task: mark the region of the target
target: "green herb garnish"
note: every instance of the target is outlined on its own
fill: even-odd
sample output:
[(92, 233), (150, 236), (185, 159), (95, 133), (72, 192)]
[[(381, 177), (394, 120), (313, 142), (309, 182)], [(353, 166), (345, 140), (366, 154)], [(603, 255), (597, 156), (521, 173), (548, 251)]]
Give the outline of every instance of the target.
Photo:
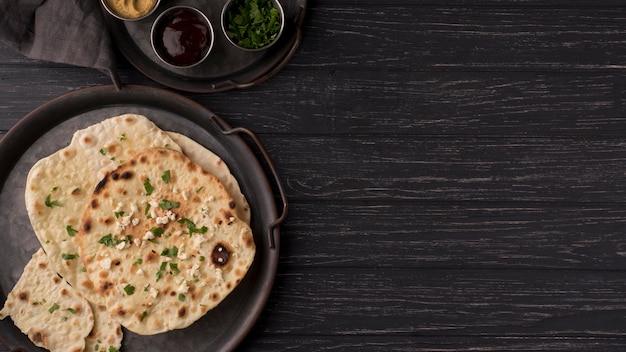
[(98, 240), (98, 243), (102, 244), (108, 247), (112, 247), (120, 243), (120, 241), (115, 237), (113, 237), (110, 233), (102, 237)]
[(161, 251), (161, 256), (166, 256), (171, 258), (175, 258), (177, 256), (178, 252), (178, 248), (175, 246), (171, 247), (173, 248), (164, 248), (162, 252)]
[(45, 205), (48, 207), (53, 208), (51, 207), (56, 206), (60, 207), (61, 205), (61, 203), (56, 200), (51, 200), (51, 194), (48, 194), (45, 200)]
[(129, 284), (128, 284), (124, 287), (124, 291), (125, 291), (127, 295), (132, 295), (135, 291), (135, 287)]
[(171, 179), (171, 177), (170, 170), (166, 170), (162, 176), (161, 177), (164, 183), (169, 184)]
[(184, 294), (180, 293), (178, 296), (178, 300), (182, 302), (185, 301), (185, 297), (186, 298)]
[(154, 227), (149, 230), (149, 231), (153, 233), (156, 237), (161, 237), (164, 232), (163, 228), (158, 227)]
[(74, 237), (75, 235), (78, 231), (74, 229), (69, 225), (67, 226), (66, 227), (66, 231), (67, 233), (70, 237)]
[(60, 308), (60, 307), (57, 303), (53, 303), (53, 305), (48, 309), (49, 313), (52, 313)]
[(171, 270), (172, 270), (172, 274), (175, 275), (179, 274), (180, 272), (176, 263), (171, 263), (170, 261), (169, 265)]
[(154, 190), (154, 187), (150, 184), (150, 180), (147, 178), (143, 184), (146, 191), (146, 195), (151, 195)]
[(229, 9), (226, 14), (226, 31), (229, 38), (235, 43), (242, 47), (252, 49), (261, 48), (270, 44), (276, 39), (280, 31), (281, 25), (281, 15), (279, 10), (271, 0), (236, 0)]
[(121, 212), (114, 212), (115, 217), (118, 218), (124, 215), (124, 211), (119, 211)]
[(143, 312), (140, 318), (140, 321), (143, 321), (147, 316), (147, 311), (143, 311)]
[(63, 260), (71, 260), (75, 259), (80, 256), (77, 254), (66, 253), (62, 253), (61, 256)]
[(166, 268), (167, 264), (167, 262), (162, 262), (159, 269), (156, 274), (157, 279), (155, 280), (158, 281), (162, 278), (163, 274), (163, 272)]
[(177, 208), (180, 206), (180, 202), (173, 202), (166, 199), (164, 199), (159, 203), (159, 207), (164, 210), (173, 209), (173, 208)]
[(202, 234), (206, 233), (208, 229), (206, 226), (202, 226), (201, 228), (197, 228), (195, 223), (192, 221), (186, 218), (182, 218), (177, 221), (182, 225), (186, 225), (190, 236), (194, 233), (197, 233)]

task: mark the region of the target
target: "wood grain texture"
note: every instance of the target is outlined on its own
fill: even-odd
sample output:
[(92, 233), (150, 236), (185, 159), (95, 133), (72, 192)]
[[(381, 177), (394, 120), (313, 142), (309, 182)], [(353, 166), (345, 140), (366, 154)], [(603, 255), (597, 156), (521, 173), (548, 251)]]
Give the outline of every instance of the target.
[[(531, 204), (526, 205), (465, 203), (386, 202), (354, 205), (348, 203), (330, 204), (326, 202), (295, 202), (290, 211), (290, 217), (283, 227), (281, 265), (297, 271), (301, 268), (326, 268), (330, 271), (341, 270), (346, 267), (387, 269), (398, 268), (421, 270), (435, 269), (530, 270), (624, 270), (626, 266), (626, 248), (623, 231), (626, 214), (623, 206), (611, 207), (597, 204), (584, 206)], [(328, 220), (324, 222), (311, 222), (311, 218)]]
[[(289, 64), (269, 81), (250, 89), (213, 94), (181, 93), (208, 107), (233, 125), (247, 127), (257, 133), (276, 164), (290, 202), (289, 216), (282, 226), (279, 270), (270, 299), (256, 325), (238, 351), (624, 351), (626, 344), (626, 241), (626, 25), (626, 3), (613, 0), (477, 0), (391, 0), (309, 0), (302, 44)], [(26, 114), (47, 101), (75, 89), (109, 83), (108, 76), (94, 70), (31, 60), (0, 46), (0, 138)], [(122, 82), (160, 86), (139, 73), (119, 55), (119, 68)]]
[(368, 200), (373, 202), (414, 200), (426, 201), (515, 202), (587, 202), (622, 203), (625, 198), (626, 175), (624, 174), (626, 145), (621, 138), (538, 138), (422, 136), (370, 136), (352, 135), (346, 137), (282, 138), (278, 141), (269, 140), (267, 147), (275, 155), (291, 197), (295, 199), (313, 199), (339, 202)]
[(333, 270), (314, 268), (278, 274), (275, 285), (280, 293), (268, 302), (266, 313), (270, 317), (261, 319), (263, 333), (275, 334), (317, 335), (328, 336), (388, 335), (427, 336), (596, 336), (601, 331), (605, 336), (622, 337), (624, 332), (626, 307), (624, 300), (615, 296), (626, 288), (626, 280), (621, 272), (604, 271), (524, 270), (435, 270), (403, 269), (389, 268), (381, 269), (347, 268)]

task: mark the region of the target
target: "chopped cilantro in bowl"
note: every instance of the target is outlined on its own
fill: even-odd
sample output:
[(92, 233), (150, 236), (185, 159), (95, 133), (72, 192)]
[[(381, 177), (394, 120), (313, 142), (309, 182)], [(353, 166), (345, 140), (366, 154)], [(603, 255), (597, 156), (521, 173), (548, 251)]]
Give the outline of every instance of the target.
[(281, 6), (277, 0), (230, 0), (225, 7), (222, 14), (222, 26), (225, 33), (229, 40), (235, 45), (247, 50), (258, 50), (267, 48), (276, 41), (282, 32), (284, 25), (284, 14)]

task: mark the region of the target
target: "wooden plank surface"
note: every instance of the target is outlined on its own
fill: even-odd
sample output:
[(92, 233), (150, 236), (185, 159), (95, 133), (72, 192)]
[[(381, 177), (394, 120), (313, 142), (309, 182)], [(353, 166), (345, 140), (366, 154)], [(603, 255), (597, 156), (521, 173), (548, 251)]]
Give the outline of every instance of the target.
[[(257, 324), (238, 349), (242, 351), (324, 350), (337, 351), (619, 351), (625, 350), (626, 302), (626, 226), (626, 4), (620, 1), (454, 0), (322, 0), (309, 1), (302, 45), (291, 62), (271, 80), (250, 89), (213, 94), (185, 94), (234, 124), (257, 132), (277, 166), (290, 202), (289, 218), (282, 226), (279, 269), (272, 294)], [(107, 76), (95, 70), (30, 60), (0, 46), (0, 138), (25, 115), (38, 106), (73, 89), (109, 83)], [(122, 82), (159, 86), (136, 71), (120, 55), (119, 64)]]

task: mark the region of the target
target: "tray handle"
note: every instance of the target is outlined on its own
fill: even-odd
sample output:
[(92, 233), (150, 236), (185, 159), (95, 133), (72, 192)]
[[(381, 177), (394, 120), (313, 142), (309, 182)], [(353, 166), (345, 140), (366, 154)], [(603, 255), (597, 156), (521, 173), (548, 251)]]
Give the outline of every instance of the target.
[(214, 114), (210, 118), (211, 118), (219, 128), (224, 135), (239, 134), (243, 134), (249, 137), (253, 142), (255, 146), (261, 154), (265, 161), (274, 179), (274, 181), (280, 194), (282, 205), (282, 210), (281, 215), (267, 226), (267, 233), (269, 245), (269, 248), (274, 249), (275, 247), (275, 238), (276, 230), (281, 223), (286, 219), (288, 210), (288, 203), (285, 192), (275, 167), (265, 148), (258, 137), (251, 130), (241, 127), (231, 127), (222, 119)]

